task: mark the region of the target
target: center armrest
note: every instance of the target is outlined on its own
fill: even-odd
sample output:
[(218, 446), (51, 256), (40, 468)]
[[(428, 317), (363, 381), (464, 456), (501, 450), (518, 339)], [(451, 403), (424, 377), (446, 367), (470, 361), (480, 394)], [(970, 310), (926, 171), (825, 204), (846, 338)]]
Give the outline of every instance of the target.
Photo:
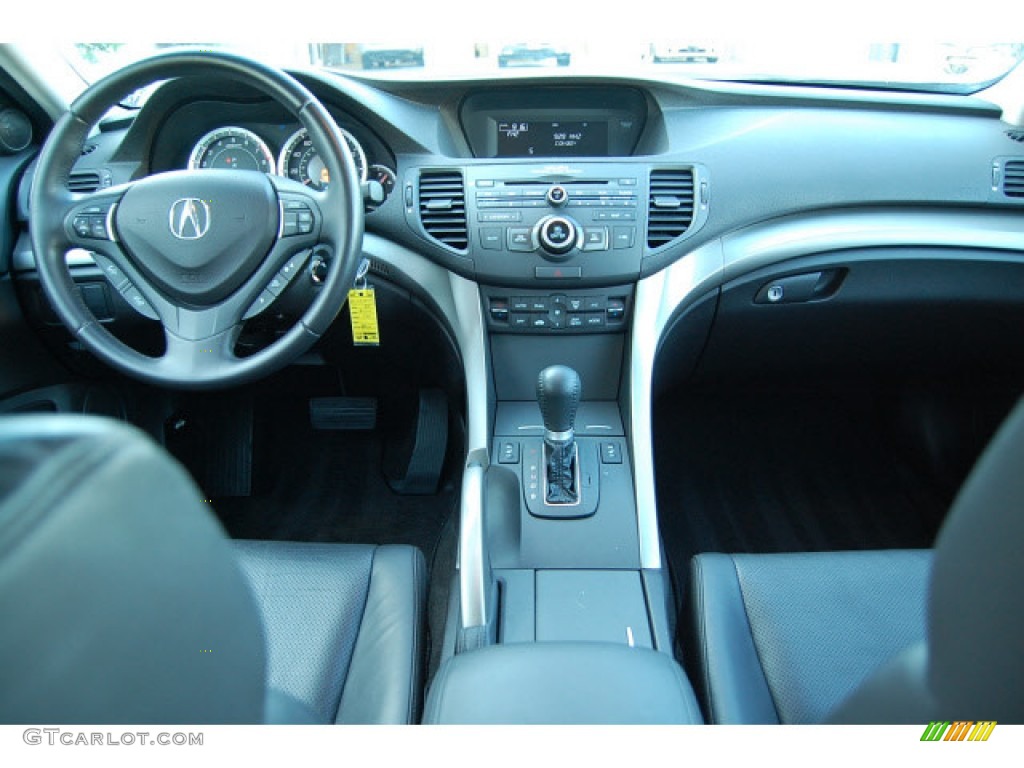
[(423, 721), (427, 723), (443, 724), (700, 724), (703, 720), (691, 686), (680, 666), (669, 656), (661, 652), (615, 644), (591, 643), (527, 643), (492, 646), (458, 655), (448, 660), (440, 669), (430, 689)]

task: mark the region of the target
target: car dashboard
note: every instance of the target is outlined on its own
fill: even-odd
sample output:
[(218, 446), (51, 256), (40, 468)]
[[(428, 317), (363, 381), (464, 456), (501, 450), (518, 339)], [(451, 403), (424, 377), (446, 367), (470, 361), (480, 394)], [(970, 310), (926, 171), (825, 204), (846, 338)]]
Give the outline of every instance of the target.
[[(484, 644), (598, 640), (674, 653), (682, 567), (666, 553), (664, 534), (669, 499), (655, 446), (669, 444), (657, 408), (676, 392), (733, 393), (736, 385), (782, 379), (811, 387), (822, 376), (845, 383), (890, 377), (918, 381), (986, 376), (1016, 382), (1024, 372), (1024, 340), (1012, 329), (1024, 320), (1024, 190), (1024, 144), (995, 105), (976, 97), (790, 85), (549, 75), (433, 82), (297, 71), (293, 75), (324, 104), (343, 133), (365, 195), (362, 278), (397, 286), (430, 314), (453, 347), (464, 386), (465, 463), (460, 467), (458, 576), (441, 657), (450, 659)], [(332, 182), (297, 121), (277, 104), (228, 80), (184, 78), (163, 83), (137, 112), (112, 115), (92, 134), (68, 182), (85, 193), (172, 170), (241, 169), (283, 176), (316, 190)], [(583, 393), (577, 418), (579, 507), (560, 509), (536, 499), (546, 422), (538, 402), (538, 374), (556, 364), (578, 371)], [(98, 262), (81, 250), (67, 257), (86, 304), (111, 328), (143, 333), (150, 322), (122, 300)], [(27, 231), (30, 167), (18, 194), (22, 229), (12, 260), (30, 320), (51, 335), (57, 355), (71, 355), (67, 339), (41, 294)], [(332, 254), (313, 250), (303, 270), (267, 313), (251, 319), (246, 344), (283, 331), (320, 289), (316, 266)], [(576, 622), (584, 594), (603, 596)]]
[[(508, 290), (499, 290), (486, 315), (492, 331), (581, 333), (603, 329), (597, 316), (568, 317), (573, 289), (616, 288), (612, 323), (629, 286), (678, 262), (702, 246), (767, 222), (811, 222), (843, 210), (854, 217), (903, 207), (925, 232), (939, 212), (1012, 211), (1023, 203), (1011, 182), (1021, 154), (993, 106), (973, 98), (755, 85), (525, 77), (499, 81), (419, 84), (395, 81), (370, 82), (324, 73), (297, 73), (330, 110), (344, 134), (362, 181), (379, 187), (367, 201), (366, 231), (417, 252), (445, 269), (485, 286), (521, 288), (520, 298), (540, 291), (533, 313)], [(325, 172), (306, 136), (280, 107), (227, 81), (167, 82), (133, 118), (110, 119), (91, 141), (70, 179), (73, 190), (86, 191), (169, 170), (244, 167), (287, 176), (313, 188), (322, 188)], [(30, 267), (28, 243), (22, 242), (20, 267)], [(27, 218), (27, 181), (21, 190), (22, 216)]]

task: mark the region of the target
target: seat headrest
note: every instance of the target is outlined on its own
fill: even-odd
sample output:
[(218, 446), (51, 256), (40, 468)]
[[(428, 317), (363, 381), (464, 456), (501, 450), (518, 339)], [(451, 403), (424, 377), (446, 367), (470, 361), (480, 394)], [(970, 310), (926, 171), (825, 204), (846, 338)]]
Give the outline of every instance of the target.
[(265, 678), (264, 636), (256, 605), (223, 534), (187, 473), (161, 449), (135, 428), (94, 417), (35, 415), (0, 418), (0, 660), (0, 723), (253, 723), (262, 722)]

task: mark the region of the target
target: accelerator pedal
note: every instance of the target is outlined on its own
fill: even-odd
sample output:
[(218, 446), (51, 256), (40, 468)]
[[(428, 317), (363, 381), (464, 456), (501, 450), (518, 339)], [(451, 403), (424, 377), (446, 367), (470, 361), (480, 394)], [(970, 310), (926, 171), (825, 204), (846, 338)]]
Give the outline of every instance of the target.
[(446, 395), (441, 390), (427, 389), (419, 392), (419, 405), (413, 433), (398, 441), (389, 445), (385, 453), (384, 474), (391, 491), (403, 495), (431, 495), (437, 492), (447, 450), (448, 434), (448, 407)]

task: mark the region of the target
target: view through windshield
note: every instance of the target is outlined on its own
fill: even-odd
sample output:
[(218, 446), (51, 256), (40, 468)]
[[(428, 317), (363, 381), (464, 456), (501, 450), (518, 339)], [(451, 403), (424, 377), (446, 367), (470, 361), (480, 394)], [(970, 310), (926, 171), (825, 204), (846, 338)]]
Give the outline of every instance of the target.
[[(321, 67), (387, 77), (436, 79), (492, 76), (520, 71), (548, 70), (562, 74), (618, 74), (736, 80), (866, 84), (887, 87), (918, 87), (955, 91), (971, 90), (1002, 77), (1024, 57), (1024, 43), (949, 43), (807, 42), (797, 45), (790, 43), (680, 39), (660, 42), (628, 43), (609, 41), (555, 43), (484, 40), (459, 44), (406, 41), (394, 44), (338, 43), (262, 43), (245, 45), (189, 44), (192, 48), (229, 49), (281, 67)], [(67, 58), (87, 82), (129, 62), (175, 46), (175, 44), (83, 43), (68, 49)]]

